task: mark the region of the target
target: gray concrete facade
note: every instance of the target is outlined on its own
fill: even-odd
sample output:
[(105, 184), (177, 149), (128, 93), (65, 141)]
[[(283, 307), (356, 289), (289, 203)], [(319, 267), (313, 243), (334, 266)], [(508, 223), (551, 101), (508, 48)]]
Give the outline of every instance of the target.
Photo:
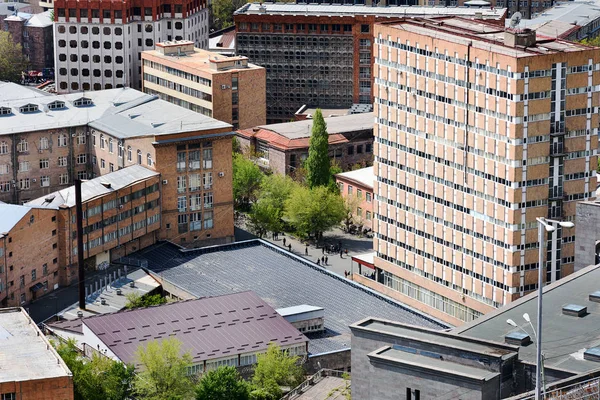
[(600, 202), (592, 201), (587, 201), (583, 202), (578, 202), (576, 206), (575, 259), (575, 264), (574, 269), (577, 271), (590, 265), (594, 265), (598, 263), (596, 246), (600, 238)]

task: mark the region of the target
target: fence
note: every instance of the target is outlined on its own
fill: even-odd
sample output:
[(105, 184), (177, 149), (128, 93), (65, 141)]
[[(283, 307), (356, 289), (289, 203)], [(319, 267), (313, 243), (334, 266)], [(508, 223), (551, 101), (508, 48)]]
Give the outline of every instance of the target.
[[(600, 378), (594, 378), (589, 380), (566, 386), (546, 391), (545, 395), (543, 396), (543, 400), (600, 400)], [(535, 400), (535, 395), (524, 397), (519, 400)]]
[(320, 381), (324, 378), (328, 376), (336, 377), (340, 378), (345, 377), (347, 373), (343, 371), (334, 370), (326, 369), (322, 369), (307, 379), (298, 386), (292, 390), (279, 400), (291, 400), (299, 396), (303, 393), (310, 387), (314, 385)]

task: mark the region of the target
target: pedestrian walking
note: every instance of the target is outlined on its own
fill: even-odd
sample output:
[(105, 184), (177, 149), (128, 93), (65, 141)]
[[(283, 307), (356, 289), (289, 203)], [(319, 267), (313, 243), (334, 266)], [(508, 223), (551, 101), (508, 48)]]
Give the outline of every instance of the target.
[(320, 266), (320, 259), (317, 259), (317, 260), (316, 264)]
[(308, 245), (305, 249), (305, 255), (309, 256), (308, 255)]
[(286, 244), (286, 239), (284, 236), (283, 241), (283, 245), (285, 248)]
[(329, 257), (325, 256), (325, 262), (326, 266), (328, 263), (328, 258)]
[(340, 258), (343, 258), (343, 252), (344, 251), (340, 250)]
[(289, 251), (291, 252), (292, 250), (292, 246), (290, 243), (288, 246)]
[(325, 254), (325, 246), (323, 246), (322, 250), (322, 254)]
[(325, 257), (323, 255), (321, 258), (321, 261), (324, 265), (325, 261)]
[(346, 247), (345, 251), (346, 257), (348, 254), (348, 250)]
[(346, 278), (347, 278), (347, 274), (348, 276), (346, 269), (344, 272)]

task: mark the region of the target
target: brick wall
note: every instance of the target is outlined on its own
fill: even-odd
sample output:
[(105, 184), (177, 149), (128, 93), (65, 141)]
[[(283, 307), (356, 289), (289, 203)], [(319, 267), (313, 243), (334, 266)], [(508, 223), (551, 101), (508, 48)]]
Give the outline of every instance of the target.
[[(31, 209), (13, 228), (8, 234), (0, 239), (0, 246), (3, 250), (4, 255), (0, 258), (0, 278), (6, 289), (0, 293), (0, 298), (3, 298), (3, 306), (19, 306), (22, 301), (28, 302), (52, 291), (55, 284), (59, 284), (59, 274), (58, 225), (57, 210)], [(45, 287), (34, 292), (30, 288), (40, 282)], [(35, 275), (31, 274), (35, 269)]]
[(0, 394), (16, 393), (15, 400), (74, 400), (73, 380), (71, 376), (65, 376), (63, 377), (41, 379), (18, 382), (4, 382), (0, 383)]

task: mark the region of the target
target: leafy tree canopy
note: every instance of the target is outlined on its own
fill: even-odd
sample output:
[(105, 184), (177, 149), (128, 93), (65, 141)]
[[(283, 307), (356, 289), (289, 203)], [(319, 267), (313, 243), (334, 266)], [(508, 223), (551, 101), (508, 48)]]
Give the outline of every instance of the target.
[(166, 304), (167, 300), (159, 294), (141, 296), (136, 293), (130, 293), (126, 295), (127, 301), (125, 308), (130, 309), (146, 307), (157, 305)]
[(181, 342), (175, 338), (168, 338), (160, 342), (156, 341), (149, 342), (146, 347), (140, 346), (137, 351), (136, 357), (140, 367), (134, 381), (134, 387), (137, 398), (148, 400), (188, 400), (192, 398), (194, 390), (192, 382), (188, 374), (188, 369), (192, 364), (192, 356), (188, 353), (181, 354)]
[(339, 224), (346, 215), (347, 215), (343, 200), (339, 194), (331, 191), (326, 186), (321, 186), (311, 189), (300, 187), (295, 188), (290, 197), (285, 204), (285, 216), (298, 234), (305, 237), (311, 234), (318, 238), (324, 232)]
[(283, 352), (277, 344), (271, 343), (265, 353), (258, 355), (252, 383), (260, 390), (255, 395), (257, 398), (259, 393), (270, 395), (278, 399), (281, 395), (280, 386), (294, 387), (301, 383), (304, 375), (302, 367), (297, 364), (299, 357), (295, 356), (290, 356)]
[(258, 166), (251, 160), (240, 154), (233, 154), (233, 193), (237, 208), (247, 208), (250, 204), (256, 200), (262, 179), (264, 175)]
[(235, 367), (226, 366), (208, 372), (203, 375), (196, 388), (196, 400), (249, 400), (249, 386), (240, 376)]
[(0, 81), (6, 81), (18, 83), (21, 78), (21, 73), (27, 69), (27, 65), (28, 63), (22, 52), (21, 45), (14, 42), (11, 33), (4, 31), (0, 31)]

